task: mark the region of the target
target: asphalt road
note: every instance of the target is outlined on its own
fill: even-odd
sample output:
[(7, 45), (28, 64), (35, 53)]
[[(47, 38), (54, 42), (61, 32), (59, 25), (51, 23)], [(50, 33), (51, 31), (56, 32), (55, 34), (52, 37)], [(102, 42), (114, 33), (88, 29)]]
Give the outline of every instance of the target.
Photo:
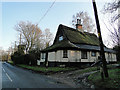
[(14, 66), (11, 65), (5, 62), (3, 63), (2, 64), (2, 88), (71, 88), (70, 86), (60, 83), (54, 79), (48, 77), (44, 75), (41, 75), (37, 73), (34, 73), (28, 70), (25, 70), (21, 68)]

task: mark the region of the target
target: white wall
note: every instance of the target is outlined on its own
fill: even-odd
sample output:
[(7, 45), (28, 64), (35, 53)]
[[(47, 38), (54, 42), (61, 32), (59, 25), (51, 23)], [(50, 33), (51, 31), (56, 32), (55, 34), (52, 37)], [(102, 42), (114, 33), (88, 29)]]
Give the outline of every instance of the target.
[[(68, 62), (68, 58), (64, 58), (63, 57), (63, 50), (59, 50), (55, 52), (49, 52), (48, 55), (48, 59), (49, 61), (62, 62)], [(69, 58), (69, 50), (68, 52), (68, 56)]]
[(37, 60), (37, 65), (40, 65), (40, 60)]
[(68, 50), (69, 54), (68, 60), (70, 61), (68, 62), (81, 62), (80, 57), (81, 59), (81, 54), (80, 56), (81, 52), (80, 51), (72, 50)]
[[(53, 62), (96, 62), (98, 60), (98, 56), (100, 56), (99, 52), (96, 52), (96, 56), (95, 57), (91, 56), (91, 51), (88, 51), (87, 54), (87, 59), (81, 59), (81, 51), (77, 50), (68, 50), (68, 58), (63, 58), (63, 50), (59, 50), (55, 52), (49, 52), (48, 55), (48, 61)], [(106, 61), (116, 61), (116, 54), (109, 53), (110, 55), (110, 57), (108, 57), (108, 53), (107, 52), (105, 53)], [(40, 62), (44, 62), (46, 60), (41, 58)]]
[(91, 52), (87, 52), (87, 59), (81, 59), (81, 51), (75, 50), (68, 50), (68, 58), (63, 58), (63, 50), (59, 50), (55, 52), (49, 52), (48, 55), (48, 60), (50, 61), (63, 62), (93, 62), (97, 59), (98, 55), (97, 53), (96, 56), (97, 57), (91, 57)]
[(96, 56), (91, 56), (91, 53), (93, 52), (89, 51), (89, 55), (88, 60), (90, 62), (96, 62), (98, 58), (99, 54), (100, 53), (96, 52)]
[(116, 56), (116, 54), (112, 53), (107, 53), (106, 51), (105, 55), (106, 61), (109, 62), (113, 61), (117, 61)]
[(53, 61), (56, 60), (55, 57), (55, 52), (52, 52), (48, 53), (48, 59), (49, 61)]

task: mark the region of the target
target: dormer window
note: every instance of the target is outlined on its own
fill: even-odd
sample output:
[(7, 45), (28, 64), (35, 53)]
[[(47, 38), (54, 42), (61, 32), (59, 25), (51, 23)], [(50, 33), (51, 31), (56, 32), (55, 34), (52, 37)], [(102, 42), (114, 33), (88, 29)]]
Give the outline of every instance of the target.
[(92, 57), (96, 57), (96, 52), (94, 51), (92, 51), (91, 54)]
[(63, 40), (63, 36), (60, 36), (59, 39), (59, 41), (62, 41)]

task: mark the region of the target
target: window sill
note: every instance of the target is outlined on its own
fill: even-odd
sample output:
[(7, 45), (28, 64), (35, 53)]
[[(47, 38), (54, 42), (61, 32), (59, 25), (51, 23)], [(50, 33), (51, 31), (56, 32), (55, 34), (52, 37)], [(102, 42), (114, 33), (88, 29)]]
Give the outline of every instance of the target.
[(69, 58), (67, 57), (62, 57), (65, 58)]
[(93, 57), (97, 57), (95, 56), (90, 56)]

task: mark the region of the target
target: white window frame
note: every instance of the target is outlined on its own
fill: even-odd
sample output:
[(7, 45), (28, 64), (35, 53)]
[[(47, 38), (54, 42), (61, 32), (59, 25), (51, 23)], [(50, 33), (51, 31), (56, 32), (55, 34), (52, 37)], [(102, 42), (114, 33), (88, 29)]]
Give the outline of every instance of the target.
[(44, 59), (45, 59), (45, 53), (42, 53), (41, 58)]
[[(87, 51), (81, 51), (81, 59), (88, 59)], [(83, 57), (83, 56), (85, 56)], [(84, 55), (83, 54), (84, 54)], [(86, 54), (86, 55), (85, 55)]]
[(59, 39), (59, 41), (62, 41), (63, 40), (63, 36), (60, 36)]
[(92, 57), (96, 57), (96, 52), (95, 51), (91, 51), (91, 55)]
[(63, 58), (68, 58), (68, 51), (67, 50), (63, 50)]

